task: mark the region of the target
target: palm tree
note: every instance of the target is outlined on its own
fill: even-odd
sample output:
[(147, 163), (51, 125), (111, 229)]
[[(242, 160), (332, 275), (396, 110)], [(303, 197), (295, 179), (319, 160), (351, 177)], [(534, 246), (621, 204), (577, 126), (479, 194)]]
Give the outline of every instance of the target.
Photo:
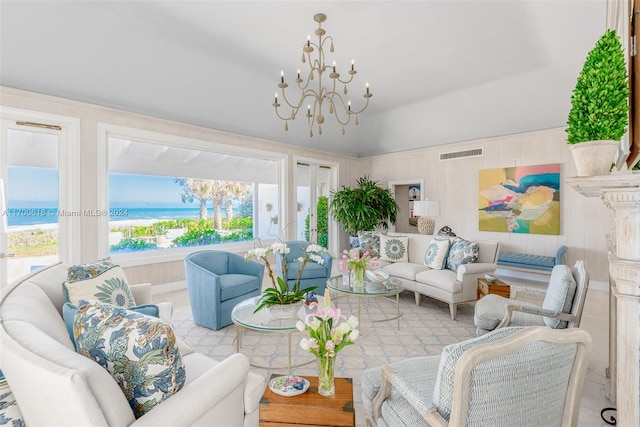
[(225, 190), (225, 210), (227, 222), (233, 220), (233, 213), (232, 202), (233, 198), (243, 198), (247, 196), (249, 192), (250, 187), (247, 183), (235, 181), (231, 181), (226, 183)]
[(216, 181), (208, 180), (204, 180), (189, 178), (174, 178), (174, 181), (183, 187), (183, 192), (181, 195), (182, 203), (192, 203), (197, 199), (200, 203), (200, 210), (199, 215), (200, 219), (207, 219), (208, 215), (206, 203), (212, 198), (213, 183)]

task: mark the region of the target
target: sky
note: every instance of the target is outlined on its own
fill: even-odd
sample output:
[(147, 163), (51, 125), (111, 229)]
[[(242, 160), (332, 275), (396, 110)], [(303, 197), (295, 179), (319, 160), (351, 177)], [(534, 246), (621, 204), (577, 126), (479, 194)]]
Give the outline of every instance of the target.
[[(180, 195), (182, 188), (169, 177), (123, 174), (109, 174), (110, 205), (116, 207), (146, 207), (152, 204), (155, 207), (163, 207), (188, 208), (199, 207), (198, 203), (182, 203)], [(8, 181), (9, 185), (7, 197), (9, 207), (52, 207), (57, 206), (58, 194), (58, 169), (32, 167), (8, 166)]]

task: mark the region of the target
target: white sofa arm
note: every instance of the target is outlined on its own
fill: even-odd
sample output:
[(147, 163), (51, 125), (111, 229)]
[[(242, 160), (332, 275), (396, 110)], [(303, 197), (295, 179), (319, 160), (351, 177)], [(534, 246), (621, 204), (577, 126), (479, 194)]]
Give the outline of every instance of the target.
[(457, 280), (462, 283), (465, 275), (482, 274), (492, 274), (495, 272), (497, 265), (493, 263), (471, 263), (469, 264), (464, 264), (460, 265), (457, 271)]
[(141, 283), (143, 284), (128, 285), (133, 295), (133, 297), (137, 305), (148, 304), (152, 303), (151, 292), (152, 287), (151, 283)]
[[(173, 426), (180, 425), (184, 426), (199, 423), (208, 424), (202, 417), (215, 408), (217, 415), (218, 423), (209, 423), (209, 425), (228, 425), (231, 419), (244, 419), (245, 407), (244, 399), (245, 395), (245, 386), (249, 369), (249, 363), (246, 356), (238, 353), (228, 357), (201, 375), (172, 396), (135, 421), (131, 426)], [(229, 400), (230, 395), (237, 395), (237, 399)], [(223, 405), (224, 407), (214, 408), (218, 405)], [(241, 411), (241, 415), (236, 414)]]

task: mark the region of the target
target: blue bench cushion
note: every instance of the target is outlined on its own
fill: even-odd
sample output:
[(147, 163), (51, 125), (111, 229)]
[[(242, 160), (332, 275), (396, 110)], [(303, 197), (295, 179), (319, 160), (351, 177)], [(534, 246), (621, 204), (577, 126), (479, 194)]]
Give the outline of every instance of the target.
[(538, 269), (551, 271), (555, 265), (555, 257), (506, 252), (501, 252), (499, 255), (497, 264), (502, 265), (516, 267)]
[(258, 280), (255, 276), (240, 274), (226, 274), (219, 276), (221, 290), (220, 293), (220, 301), (225, 301), (248, 293), (260, 288), (260, 284)]

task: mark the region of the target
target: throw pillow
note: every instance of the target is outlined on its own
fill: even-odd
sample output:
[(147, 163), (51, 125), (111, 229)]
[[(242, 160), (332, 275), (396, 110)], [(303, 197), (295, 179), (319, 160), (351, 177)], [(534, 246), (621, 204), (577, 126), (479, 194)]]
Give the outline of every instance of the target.
[[(577, 287), (577, 285), (570, 269), (567, 265), (557, 265), (553, 268), (548, 287), (542, 305), (543, 308), (559, 312), (570, 313)], [(568, 322), (546, 317), (543, 317), (543, 321), (548, 327), (555, 328), (566, 328)]]
[(74, 333), (78, 352), (83, 355), (97, 362), (109, 372), (125, 395), (137, 419), (180, 390), (185, 382), (185, 367), (171, 325), (163, 320), (101, 302), (81, 300), (78, 306), (78, 311), (74, 320)]
[[(67, 302), (63, 306), (63, 319), (71, 340), (75, 346), (75, 340), (74, 333), (73, 329), (75, 316), (77, 312), (77, 307), (72, 304)], [(128, 309), (139, 313), (154, 317), (159, 318), (159, 306), (152, 304), (147, 304), (128, 308)]]
[(380, 260), (392, 262), (408, 262), (408, 236), (394, 236), (380, 235), (380, 250), (381, 248)]
[(449, 239), (447, 238), (442, 239), (434, 238), (429, 245), (425, 254), (424, 261), (424, 265), (434, 269), (440, 270), (445, 268), (448, 255), (451, 243)]
[(132, 307), (136, 305), (124, 273), (121, 267), (108, 263), (97, 263), (80, 266), (69, 267), (68, 281), (63, 283), (63, 294), (65, 301), (75, 305), (81, 300), (96, 300), (122, 307)]
[(473, 263), (477, 261), (479, 254), (479, 244), (475, 242), (471, 242), (457, 237), (453, 242), (448, 254), (446, 267), (452, 271), (456, 272), (459, 266), (463, 264)]
[(358, 234), (359, 247), (363, 252), (367, 250), (372, 257), (380, 257), (380, 233), (373, 231), (359, 231)]

